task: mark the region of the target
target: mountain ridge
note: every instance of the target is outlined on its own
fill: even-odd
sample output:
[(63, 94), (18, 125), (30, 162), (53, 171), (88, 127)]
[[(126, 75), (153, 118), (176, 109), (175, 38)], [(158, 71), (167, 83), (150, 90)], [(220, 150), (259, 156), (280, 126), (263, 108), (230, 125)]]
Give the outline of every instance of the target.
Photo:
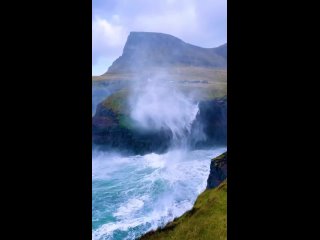
[(108, 73), (131, 72), (139, 72), (146, 69), (154, 67), (192, 66), (200, 67), (217, 68), (225, 69), (227, 65), (227, 43), (215, 48), (204, 48), (187, 43), (176, 37), (165, 33), (147, 32), (130, 32), (125, 45), (121, 56), (115, 60), (104, 75)]

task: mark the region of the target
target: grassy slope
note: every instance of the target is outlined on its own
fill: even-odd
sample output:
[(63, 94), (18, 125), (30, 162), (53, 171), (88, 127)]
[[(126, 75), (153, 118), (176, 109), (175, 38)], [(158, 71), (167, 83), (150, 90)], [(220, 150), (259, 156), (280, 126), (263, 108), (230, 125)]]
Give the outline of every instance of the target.
[[(154, 68), (137, 73), (107, 73), (101, 76), (93, 76), (91, 81), (129, 81), (134, 79), (138, 79), (142, 76), (150, 76), (160, 74), (166, 74), (166, 77), (172, 78), (181, 88), (195, 88), (205, 92), (210, 95), (214, 94), (219, 96), (227, 94), (227, 69), (216, 69), (200, 67), (173, 67), (171, 68), (162, 69), (160, 68)], [(197, 83), (193, 81), (206, 81), (206, 83)]]
[[(204, 100), (217, 98), (227, 95), (227, 70), (215, 69), (199, 67), (175, 67), (171, 68), (165, 69), (165, 74), (166, 72), (165, 78), (171, 78), (179, 90), (180, 89), (186, 93), (192, 93), (195, 95), (195, 99), (200, 100)], [(96, 77), (92, 77), (92, 81), (125, 81), (129, 82), (130, 80), (139, 79), (140, 76), (147, 76), (149, 72), (152, 77), (152, 73), (153, 74), (157, 75), (157, 73), (162, 74), (164, 73), (163, 69), (157, 68), (159, 69), (152, 69), (143, 73), (136, 74), (130, 73), (121, 73), (107, 74), (100, 76)], [(117, 101), (121, 101), (121, 97), (128, 95), (128, 91), (122, 91), (124, 92), (115, 93), (115, 96), (112, 96), (110, 100), (105, 100), (105, 106), (121, 112), (121, 107)], [(128, 86), (129, 89), (129, 83)]]
[(186, 213), (171, 223), (167, 224), (164, 228), (147, 234), (142, 237), (141, 240), (201, 240), (206, 239), (223, 240), (227, 240), (227, 182), (226, 180), (216, 188), (207, 190), (200, 194), (192, 210)]

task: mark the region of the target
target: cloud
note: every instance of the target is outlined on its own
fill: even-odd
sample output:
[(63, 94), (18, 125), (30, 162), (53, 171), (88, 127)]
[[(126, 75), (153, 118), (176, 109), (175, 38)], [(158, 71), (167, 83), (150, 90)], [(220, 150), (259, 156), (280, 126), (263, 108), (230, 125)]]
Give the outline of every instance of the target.
[[(179, 0), (165, 0), (161, 1), (145, 0), (93, 0), (92, 40), (93, 42), (92, 54), (93, 60), (93, 68), (98, 69), (97, 65), (102, 62), (102, 59), (113, 59), (113, 61), (122, 54), (122, 50), (128, 35), (132, 31), (146, 31), (167, 33), (175, 36), (186, 42), (203, 47), (213, 47), (218, 46), (226, 42), (227, 36), (227, 0), (184, 0), (183, 2)], [(103, 74), (107, 69), (102, 72), (95, 72), (92, 74)]]
[[(92, 25), (92, 56), (93, 64), (96, 64), (98, 62), (99, 58), (104, 57), (110, 55), (118, 54), (118, 50), (124, 46), (126, 40), (127, 34), (123, 26), (110, 23), (106, 19), (102, 19), (102, 18), (98, 16), (94, 18)], [(113, 16), (116, 18), (118, 16)]]

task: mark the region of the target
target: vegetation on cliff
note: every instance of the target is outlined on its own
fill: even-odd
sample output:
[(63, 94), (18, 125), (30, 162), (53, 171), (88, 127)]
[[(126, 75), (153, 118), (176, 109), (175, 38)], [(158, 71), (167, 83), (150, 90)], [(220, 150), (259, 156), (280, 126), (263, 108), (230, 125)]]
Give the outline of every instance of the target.
[(109, 109), (116, 113), (121, 113), (123, 114), (127, 112), (128, 110), (127, 104), (126, 100), (128, 95), (128, 91), (126, 90), (121, 90), (123, 91), (119, 91), (111, 95), (102, 102), (102, 104), (104, 107)]
[(192, 210), (191, 210), (167, 225), (162, 229), (150, 232), (140, 238), (142, 240), (202, 240), (204, 239), (227, 240), (227, 179), (216, 188), (207, 190), (200, 194)]
[(180, 217), (175, 219), (174, 221), (168, 224), (164, 228), (160, 228), (155, 231), (152, 231), (142, 236), (139, 240), (201, 240), (206, 239), (223, 240), (227, 240), (227, 152), (226, 152), (211, 160), (210, 173), (208, 179), (208, 185), (206, 190), (198, 196), (193, 208)]

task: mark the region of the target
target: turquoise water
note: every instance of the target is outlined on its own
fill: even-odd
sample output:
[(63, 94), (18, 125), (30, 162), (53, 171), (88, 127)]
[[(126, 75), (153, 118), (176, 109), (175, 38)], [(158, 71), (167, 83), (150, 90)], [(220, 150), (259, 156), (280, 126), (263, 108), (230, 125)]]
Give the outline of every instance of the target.
[(116, 153), (102, 152), (93, 152), (92, 157), (92, 163), (93, 167), (92, 176), (93, 183), (92, 202), (92, 239), (98, 240), (111, 240), (134, 239), (151, 230), (164, 225), (176, 217), (180, 216), (185, 212), (191, 209), (197, 197), (206, 187), (206, 183), (210, 168), (210, 160), (214, 157), (224, 152), (227, 148), (216, 148), (214, 149), (189, 151), (175, 150), (161, 155), (152, 153), (142, 156), (137, 156), (123, 157)]

